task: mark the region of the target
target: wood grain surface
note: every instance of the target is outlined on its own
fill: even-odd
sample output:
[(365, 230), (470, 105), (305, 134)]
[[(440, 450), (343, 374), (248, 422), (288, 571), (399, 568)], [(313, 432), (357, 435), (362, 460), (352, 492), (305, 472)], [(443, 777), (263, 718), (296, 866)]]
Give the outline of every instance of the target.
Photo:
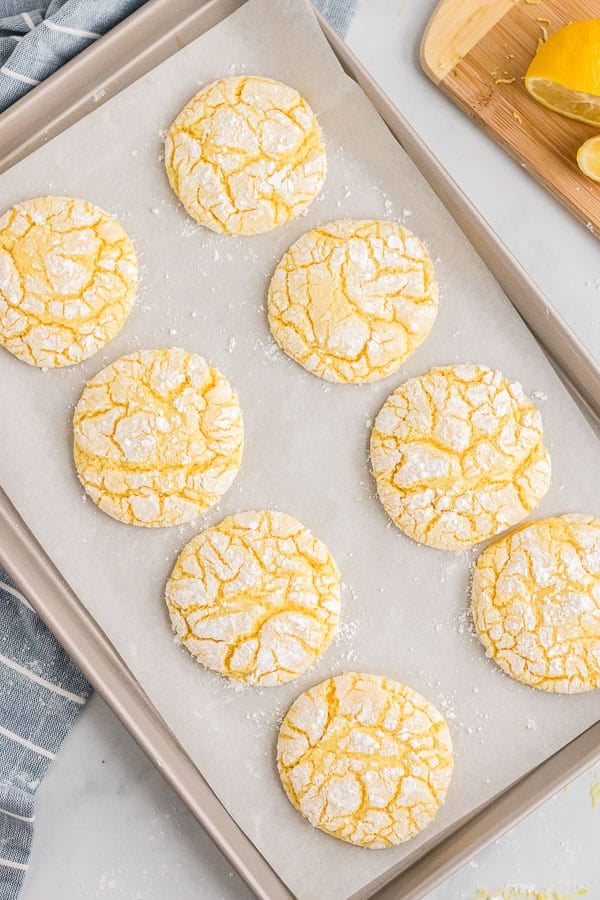
[(523, 78), (540, 41), (569, 21), (600, 17), (600, 0), (442, 0), (428, 26), (421, 46), (421, 61), (425, 71), (450, 97), (536, 177), (592, 231), (600, 235), (600, 186), (583, 175), (577, 167), (576, 156), (579, 146), (600, 129), (572, 120), (546, 109), (531, 98), (524, 86)]

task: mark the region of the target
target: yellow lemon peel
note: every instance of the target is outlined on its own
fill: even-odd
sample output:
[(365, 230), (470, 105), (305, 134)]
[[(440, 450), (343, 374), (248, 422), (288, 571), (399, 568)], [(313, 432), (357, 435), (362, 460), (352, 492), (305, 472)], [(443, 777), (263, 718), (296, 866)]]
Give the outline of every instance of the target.
[(572, 893), (566, 894), (547, 889), (540, 890), (533, 888), (507, 888), (490, 892), (481, 888), (472, 900), (573, 900), (588, 893), (587, 889), (582, 889)]
[(579, 149), (577, 155), (577, 163), (579, 168), (587, 177), (596, 182), (600, 183), (600, 135), (595, 135), (584, 142)]
[(600, 19), (589, 19), (570, 23), (557, 30), (541, 43), (525, 75), (525, 87), (537, 101), (551, 110), (571, 118), (591, 124), (600, 124)]
[(590, 785), (590, 796), (592, 805), (592, 809), (600, 806), (600, 777)]

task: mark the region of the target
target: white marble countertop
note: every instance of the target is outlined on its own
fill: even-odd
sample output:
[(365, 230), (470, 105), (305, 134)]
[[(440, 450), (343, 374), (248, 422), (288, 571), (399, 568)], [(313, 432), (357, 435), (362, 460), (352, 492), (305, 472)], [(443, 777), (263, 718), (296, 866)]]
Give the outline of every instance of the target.
[[(39, 791), (36, 829), (30, 868), (21, 900), (84, 900), (88, 898), (183, 900), (251, 897), (241, 881), (103, 703), (96, 695), (90, 700)], [(423, 76), (418, 66), (418, 45), (426, 22), (436, 5), (436, 0), (363, 0), (347, 38), (350, 45), (544, 291), (565, 319), (593, 353), (600, 359), (600, 246), (597, 240), (569, 215), (529, 175), (498, 148)], [(471, 900), (480, 888), (490, 891), (514, 884), (567, 892), (586, 886), (589, 900), (600, 899), (600, 872), (596, 858), (600, 844), (600, 806), (593, 810), (590, 793), (593, 782), (600, 780), (600, 765), (550, 801), (433, 892), (427, 900)]]

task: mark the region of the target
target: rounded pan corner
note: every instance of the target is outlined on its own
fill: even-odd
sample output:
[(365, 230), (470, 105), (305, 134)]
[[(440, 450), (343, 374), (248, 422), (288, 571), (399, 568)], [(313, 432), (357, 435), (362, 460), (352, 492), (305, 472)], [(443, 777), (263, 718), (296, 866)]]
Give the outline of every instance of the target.
[(440, 34), (442, 29), (441, 14), (446, 4), (446, 0), (440, 0), (440, 1), (433, 14), (429, 20), (423, 33), (419, 48), (419, 59), (421, 67), (426, 75), (436, 84), (440, 84), (444, 76), (437, 71), (434, 66), (434, 48), (436, 44), (440, 39)]

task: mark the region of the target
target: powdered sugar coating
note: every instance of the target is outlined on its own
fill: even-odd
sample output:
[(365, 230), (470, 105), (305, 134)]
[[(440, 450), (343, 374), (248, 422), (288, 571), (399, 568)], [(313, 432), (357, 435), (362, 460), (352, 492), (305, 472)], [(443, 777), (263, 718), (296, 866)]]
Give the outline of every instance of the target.
[(326, 174), (326, 157), (320, 130), (313, 112), (296, 90), (272, 79), (250, 76), (235, 76), (219, 80), (200, 91), (183, 109), (169, 129), (165, 144), (165, 164), (171, 186), (190, 215), (203, 225), (214, 231), (240, 235), (260, 234), (285, 223), (305, 210), (321, 190)]
[(424, 246), (414, 234), (391, 221), (373, 220), (341, 220), (321, 226), (306, 233), (291, 246), (277, 266), (269, 288), (268, 308), (271, 331), (281, 348), (308, 370), (329, 382), (368, 382), (388, 377), (428, 335), (436, 318), (439, 292), (431, 260)]
[(85, 387), (74, 414), (74, 454), (77, 471), (86, 491), (104, 512), (127, 524), (156, 527), (178, 525), (191, 521), (217, 501), (232, 483), (240, 466), (243, 447), (243, 428), (241, 410), (236, 396), (227, 379), (198, 355), (174, 349), (145, 350), (119, 359), (98, 373)]
[(492, 543), (479, 557), (474, 571), (472, 591), (472, 608), (476, 630), (488, 654), (507, 674), (524, 683), (549, 692), (578, 693), (600, 687), (600, 520), (590, 516), (570, 514), (530, 523)]
[(327, 680), (306, 691), (292, 704), (281, 725), (277, 747), (277, 762), (282, 784), (291, 802), (314, 826), (340, 839), (360, 846), (377, 849), (402, 843), (422, 831), (436, 815), (446, 796), (453, 770), (451, 735), (444, 719), (431, 703), (410, 688), (380, 676), (350, 673)]
[(166, 589), (166, 600), (176, 636), (203, 665), (231, 678), (253, 685), (269, 686), (282, 684), (299, 676), (322, 654), (332, 639), (340, 615), (340, 578), (336, 565), (325, 545), (290, 515), (274, 511), (252, 511), (233, 515), (192, 539), (180, 554)]
[(59, 367), (72, 365), (89, 357), (114, 337), (121, 329), (132, 307), (136, 295), (137, 265), (135, 252), (131, 241), (119, 223), (98, 207), (84, 200), (49, 196), (18, 203), (0, 218), (0, 342), (18, 358), (31, 365), (42, 367)]
[(461, 365), (434, 369), (424, 375), (406, 381), (387, 400), (377, 416), (371, 437), (371, 459), (379, 496), (385, 509), (399, 528), (415, 540), (439, 549), (460, 550), (492, 537), (518, 523), (536, 506), (549, 487), (551, 470), (549, 455), (544, 445), (541, 416), (525, 395), (520, 384), (510, 382), (500, 373), (483, 366)]

